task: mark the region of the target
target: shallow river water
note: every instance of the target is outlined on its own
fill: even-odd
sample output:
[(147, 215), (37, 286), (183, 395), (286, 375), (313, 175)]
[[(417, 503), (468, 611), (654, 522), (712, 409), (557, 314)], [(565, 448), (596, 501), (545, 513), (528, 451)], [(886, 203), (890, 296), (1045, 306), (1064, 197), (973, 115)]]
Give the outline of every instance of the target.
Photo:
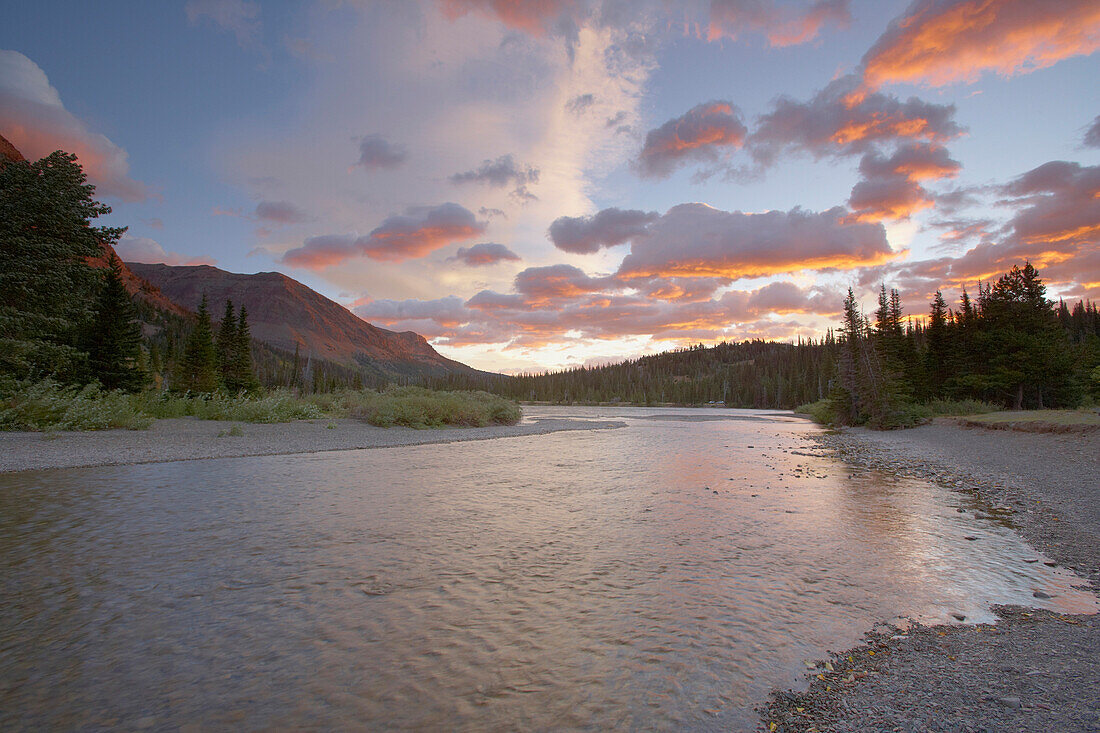
[(551, 415), (624, 420), (626, 428), (416, 447), (0, 474), (0, 728), (362, 728), (496, 730), (592, 729), (736, 730), (754, 725), (754, 709), (772, 688), (799, 685), (809, 660), (852, 645), (874, 623), (908, 616), (922, 621), (989, 620), (991, 604), (1021, 603), (1074, 612), (1094, 612), (1097, 602), (1001, 523), (973, 518), (968, 496), (926, 483), (855, 470), (817, 452), (803, 436), (819, 429), (791, 415), (750, 411), (622, 408), (527, 408), (528, 420)]

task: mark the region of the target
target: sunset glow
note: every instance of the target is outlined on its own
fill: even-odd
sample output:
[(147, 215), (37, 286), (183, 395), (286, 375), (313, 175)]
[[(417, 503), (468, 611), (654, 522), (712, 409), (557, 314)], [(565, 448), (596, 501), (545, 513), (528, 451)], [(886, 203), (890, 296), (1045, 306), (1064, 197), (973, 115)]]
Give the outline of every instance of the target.
[(848, 286), (869, 306), (882, 283), (899, 289), (907, 314), (926, 315), (929, 295), (941, 288), (949, 301), (1026, 259), (1037, 265), (1052, 297), (1100, 299), (1100, 6), (1089, 0), (741, 1), (460, 0), (271, 4), (237, 0), (191, 0), (181, 4), (141, 3), (125, 14), (72, 3), (59, 18), (49, 2), (17, 4), (0, 30), (0, 133), (31, 160), (61, 149), (77, 154), (100, 198), (114, 209), (105, 224), (130, 227), (117, 251), (134, 262), (209, 263), (234, 272), (278, 271), (301, 281), (379, 327), (422, 334), (445, 356), (482, 369), (509, 373), (576, 366), (702, 342), (822, 335), (834, 322)]

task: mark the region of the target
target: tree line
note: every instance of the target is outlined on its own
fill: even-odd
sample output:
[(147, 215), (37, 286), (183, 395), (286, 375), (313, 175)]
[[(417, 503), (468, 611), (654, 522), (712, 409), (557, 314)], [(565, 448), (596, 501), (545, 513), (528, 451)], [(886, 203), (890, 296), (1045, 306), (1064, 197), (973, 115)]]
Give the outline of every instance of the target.
[(1100, 398), (1100, 315), (1095, 304), (1082, 300), (1071, 306), (1046, 299), (1046, 289), (1035, 267), (1028, 262), (1013, 268), (991, 284), (979, 284), (975, 300), (963, 289), (957, 308), (949, 307), (939, 290), (932, 297), (927, 324), (904, 322), (898, 291), (881, 287), (873, 322), (863, 314), (850, 288), (844, 303), (836, 377), (829, 399), (834, 419), (843, 424), (889, 427), (911, 424), (915, 416), (913, 406), (936, 400), (979, 400), (1010, 409), (1073, 408), (1085, 400)]

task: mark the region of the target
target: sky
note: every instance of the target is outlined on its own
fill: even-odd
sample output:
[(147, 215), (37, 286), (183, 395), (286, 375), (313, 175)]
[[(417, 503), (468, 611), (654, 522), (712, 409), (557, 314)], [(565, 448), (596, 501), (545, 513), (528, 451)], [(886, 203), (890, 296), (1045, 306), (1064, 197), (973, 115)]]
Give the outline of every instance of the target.
[(1100, 8), (1096, 0), (412, 0), (265, 2), (222, 0), (55, 2), (7, 3), (0, 32), (0, 133), (33, 160), (60, 149), (76, 154), (112, 214), (100, 223), (130, 227), (117, 247), (124, 261), (212, 264), (233, 272), (280, 271), (301, 281), (378, 326), (421, 333), (444, 355), (487, 370), (515, 373), (606, 363), (696, 343), (818, 337), (835, 324), (847, 287), (872, 311), (880, 284), (899, 289), (907, 312), (920, 317), (938, 288), (950, 302), (1027, 259), (1037, 266), (1051, 297), (1100, 299)]

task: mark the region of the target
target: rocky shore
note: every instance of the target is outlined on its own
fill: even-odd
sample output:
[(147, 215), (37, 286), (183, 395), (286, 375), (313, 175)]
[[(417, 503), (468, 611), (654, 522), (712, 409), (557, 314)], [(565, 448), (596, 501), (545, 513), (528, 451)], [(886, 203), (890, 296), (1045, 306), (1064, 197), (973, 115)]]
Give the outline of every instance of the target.
[[(917, 626), (904, 630), (882, 627), (867, 634), (863, 645), (833, 655), (811, 673), (806, 692), (775, 692), (760, 712), (764, 731), (1100, 731), (1100, 617), (1067, 616), (1034, 609), (996, 608), (1000, 621), (994, 625)], [(983, 513), (1009, 520), (1034, 548), (1081, 576), (1083, 584), (1100, 593), (1100, 433), (1040, 434), (962, 427), (945, 420), (910, 430), (883, 433), (857, 429), (819, 435), (813, 439), (855, 468), (880, 470), (930, 481), (973, 495)]]

